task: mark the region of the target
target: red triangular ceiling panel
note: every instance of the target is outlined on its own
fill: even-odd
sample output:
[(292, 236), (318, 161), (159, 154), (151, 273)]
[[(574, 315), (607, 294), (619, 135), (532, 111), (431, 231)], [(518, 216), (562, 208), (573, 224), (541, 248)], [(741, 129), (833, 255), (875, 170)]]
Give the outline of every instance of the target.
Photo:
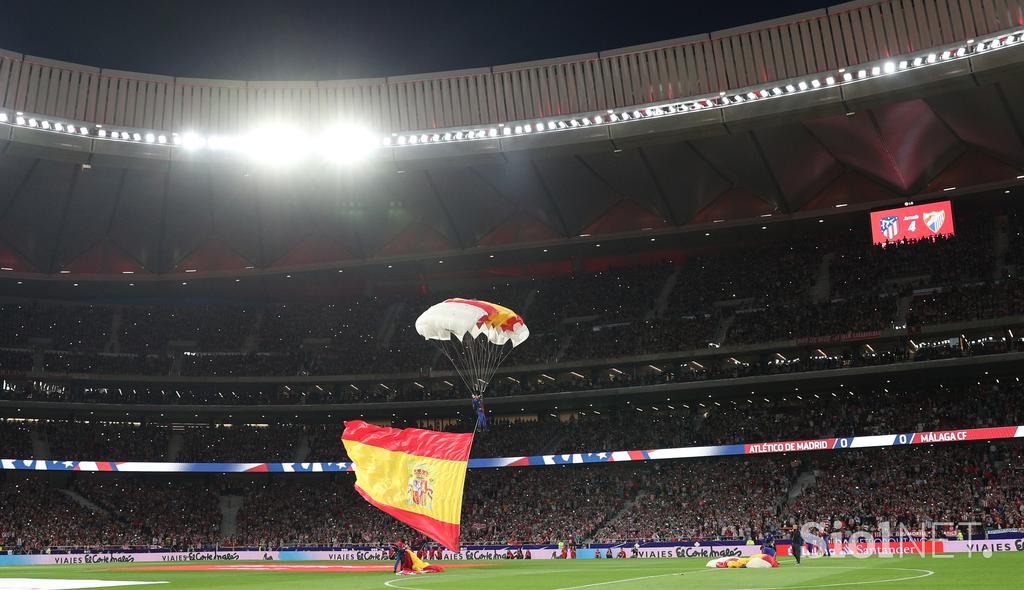
[(271, 266), (275, 268), (290, 267), (338, 262), (354, 258), (340, 241), (330, 236), (322, 234), (315, 234), (308, 237), (295, 246)]
[(524, 212), (517, 212), (478, 241), (479, 246), (495, 246), (509, 244), (542, 241), (560, 238), (559, 234), (551, 228), (534, 217)]
[(213, 239), (204, 243), (179, 262), (174, 268), (174, 272), (184, 272), (192, 270), (199, 272), (233, 271), (240, 270), (252, 265), (252, 263), (244, 258), (232, 249), (219, 240)]
[(710, 223), (719, 220), (731, 221), (732, 220), (752, 218), (774, 212), (774, 206), (770, 203), (756, 194), (741, 187), (734, 187), (724, 192), (698, 212), (689, 223), (694, 224)]
[(923, 192), (937, 192), (948, 187), (964, 187), (1008, 180), (1013, 180), (1022, 172), (981, 152), (972, 151), (964, 154), (955, 160), (935, 178), (929, 182)]
[(377, 257), (403, 255), (443, 251), (452, 249), (451, 243), (443, 235), (433, 228), (421, 223), (411, 223), (377, 253)]
[(866, 203), (896, 198), (898, 195), (879, 184), (858, 173), (850, 171), (845, 173), (827, 186), (806, 204), (801, 210), (807, 211), (825, 208), (832, 208), (837, 205)]
[(150, 272), (133, 258), (126, 254), (121, 248), (111, 241), (104, 239), (91, 247), (68, 264), (64, 265), (63, 270), (68, 270), (75, 274), (137, 274)]
[(666, 221), (631, 199), (624, 199), (614, 205), (582, 232), (594, 235), (601, 235), (621, 233), (645, 229), (662, 228), (668, 225)]
[(0, 267), (18, 272), (38, 272), (38, 270), (6, 243), (0, 242)]

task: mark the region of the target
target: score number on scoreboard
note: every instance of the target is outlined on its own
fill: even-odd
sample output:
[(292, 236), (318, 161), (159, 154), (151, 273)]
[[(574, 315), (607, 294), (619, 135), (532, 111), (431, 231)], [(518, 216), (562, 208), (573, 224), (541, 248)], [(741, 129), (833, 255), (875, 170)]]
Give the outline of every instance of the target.
[(870, 212), (873, 244), (883, 244), (905, 240), (912, 241), (931, 238), (938, 236), (954, 236), (954, 227), (950, 200), (900, 208)]

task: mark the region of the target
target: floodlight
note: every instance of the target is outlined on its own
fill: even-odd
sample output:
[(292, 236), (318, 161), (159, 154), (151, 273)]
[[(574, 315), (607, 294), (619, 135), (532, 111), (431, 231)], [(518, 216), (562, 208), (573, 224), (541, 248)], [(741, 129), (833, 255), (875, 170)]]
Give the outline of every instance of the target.
[(320, 153), (324, 158), (334, 162), (346, 163), (364, 160), (372, 154), (377, 147), (376, 134), (365, 128), (354, 125), (339, 124), (330, 128), (321, 136), (319, 149)]

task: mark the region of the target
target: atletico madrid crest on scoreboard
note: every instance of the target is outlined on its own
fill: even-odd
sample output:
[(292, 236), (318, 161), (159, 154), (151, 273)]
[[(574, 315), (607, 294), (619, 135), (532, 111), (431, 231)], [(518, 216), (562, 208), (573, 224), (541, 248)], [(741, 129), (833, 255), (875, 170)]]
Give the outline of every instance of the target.
[(880, 232), (889, 240), (893, 240), (899, 233), (898, 216), (887, 216), (880, 219)]

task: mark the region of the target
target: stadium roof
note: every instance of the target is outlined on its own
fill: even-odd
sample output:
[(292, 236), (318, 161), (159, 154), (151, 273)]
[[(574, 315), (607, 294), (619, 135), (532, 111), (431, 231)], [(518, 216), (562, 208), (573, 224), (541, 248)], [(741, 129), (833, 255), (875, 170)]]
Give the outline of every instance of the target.
[[(0, 56), (0, 267), (18, 278), (131, 280), (293, 272), (445, 259), (474, 253), (485, 266), (491, 254), (566, 247), (587, 248), (697, 232), (720, 223), (754, 224), (834, 213), (931, 194), (1020, 184), (1024, 168), (1024, 82), (1019, 74), (1024, 44), (1021, 2), (936, 0), (925, 2), (857, 2), (747, 27), (615, 51), (469, 71), (342, 82), (251, 82), (181, 79), (106, 70), (9, 53)], [(245, 156), (254, 145), (285, 159), (296, 145), (289, 134), (249, 135), (265, 121), (286, 122), (306, 138), (339, 123), (373, 130), (374, 144), (365, 161), (343, 167), (308, 158), (286, 168)], [(187, 132), (202, 142), (187, 147)]]

